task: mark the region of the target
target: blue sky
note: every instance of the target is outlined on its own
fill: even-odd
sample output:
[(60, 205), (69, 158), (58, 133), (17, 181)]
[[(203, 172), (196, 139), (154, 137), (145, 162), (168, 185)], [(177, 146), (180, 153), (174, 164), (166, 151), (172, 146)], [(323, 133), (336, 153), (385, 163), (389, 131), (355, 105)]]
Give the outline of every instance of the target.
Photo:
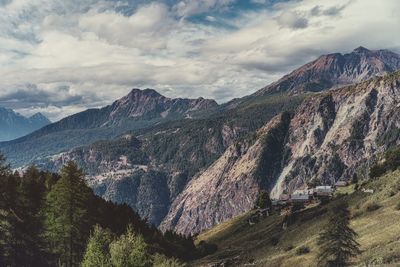
[(152, 88), (169, 97), (207, 97), (222, 102), (249, 94), (277, 79), (286, 73), (322, 54), (336, 52), (346, 53), (361, 45), (371, 49), (389, 49), (400, 52), (400, 38), (397, 33), (400, 22), (400, 0), (338, 0), (326, 1), (320, 0), (294, 1), (260, 0), (166, 0), (162, 1), (86, 0), (0, 0), (0, 98), (0, 105), (15, 109), (23, 114), (28, 115), (40, 111), (55, 120), (87, 108), (103, 106), (126, 94), (133, 88)]

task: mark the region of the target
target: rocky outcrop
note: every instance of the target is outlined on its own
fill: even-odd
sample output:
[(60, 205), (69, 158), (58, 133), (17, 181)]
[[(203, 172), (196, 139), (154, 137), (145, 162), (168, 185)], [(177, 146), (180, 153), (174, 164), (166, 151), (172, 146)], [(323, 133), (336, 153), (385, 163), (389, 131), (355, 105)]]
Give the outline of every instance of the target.
[[(290, 118), (290, 114), (284, 114), (276, 117), (257, 132), (256, 137), (238, 142), (230, 146), (221, 157), (206, 170), (191, 180), (180, 195), (173, 202), (169, 212), (160, 227), (164, 230), (171, 229), (184, 234), (190, 234), (199, 232), (251, 209), (261, 189), (267, 189), (274, 184), (274, 173), (278, 172), (279, 166), (283, 157), (282, 150)], [(270, 157), (273, 154), (276, 158)], [(278, 166), (273, 163), (277, 162)]]
[(376, 76), (381, 76), (385, 74), (394, 72), (400, 69), (400, 55), (387, 50), (380, 50), (372, 51), (363, 47), (359, 47), (350, 53), (346, 54), (335, 53), (321, 56), (317, 59), (301, 67), (286, 75), (276, 82), (269, 85), (254, 94), (258, 96), (270, 93), (283, 92), (295, 93), (308, 92), (319, 92), (337, 86), (341, 86), (361, 82)]

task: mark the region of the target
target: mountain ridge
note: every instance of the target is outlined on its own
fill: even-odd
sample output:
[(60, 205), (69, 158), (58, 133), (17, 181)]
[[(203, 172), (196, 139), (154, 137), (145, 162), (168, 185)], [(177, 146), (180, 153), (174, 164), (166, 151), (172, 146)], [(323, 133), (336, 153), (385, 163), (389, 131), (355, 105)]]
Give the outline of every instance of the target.
[(3, 108), (5, 107), (0, 107), (0, 141), (8, 141), (23, 136), (43, 127), (51, 123), (51, 121), (41, 113), (37, 113), (29, 117), (26, 117), (16, 112), (11, 109)]
[(282, 92), (298, 93), (310, 91), (311, 92), (318, 92), (329, 88), (347, 85), (367, 80), (375, 76), (379, 76), (396, 71), (400, 68), (400, 55), (389, 50), (384, 49), (378, 50), (370, 50), (361, 46), (348, 53), (343, 54), (339, 53), (334, 53), (323, 55), (316, 59), (300, 67), (273, 83), (257, 91), (254, 95), (258, 96), (271, 93)]

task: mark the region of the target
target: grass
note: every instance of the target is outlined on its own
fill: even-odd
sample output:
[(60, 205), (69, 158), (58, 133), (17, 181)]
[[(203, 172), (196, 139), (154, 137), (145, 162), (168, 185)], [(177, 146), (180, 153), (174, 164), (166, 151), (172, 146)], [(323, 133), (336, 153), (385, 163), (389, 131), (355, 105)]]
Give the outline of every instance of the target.
[[(297, 213), (286, 229), (282, 229), (283, 216), (275, 214), (262, 220), (254, 225), (250, 225), (246, 222), (252, 214), (251, 212), (244, 214), (204, 232), (197, 237), (197, 241), (204, 240), (218, 245), (218, 252), (191, 263), (191, 266), (199, 266), (228, 261), (233, 262), (233, 266), (241, 266), (252, 262), (257, 266), (317, 266), (316, 261), (318, 250), (316, 243), (319, 234), (325, 226), (327, 221), (327, 211), (336, 199), (345, 198), (348, 202), (352, 215), (351, 226), (359, 235), (357, 240), (361, 245), (362, 253), (356, 258), (352, 259), (352, 265), (365, 266), (375, 264), (387, 264), (391, 266), (400, 266), (400, 213), (398, 209), (400, 201), (400, 170), (385, 175), (373, 181), (366, 183), (363, 187), (367, 189), (374, 189), (374, 194), (369, 194), (354, 190), (353, 184), (339, 189), (333, 201), (324, 206), (311, 206)], [(299, 253), (300, 248), (307, 248), (309, 253)]]

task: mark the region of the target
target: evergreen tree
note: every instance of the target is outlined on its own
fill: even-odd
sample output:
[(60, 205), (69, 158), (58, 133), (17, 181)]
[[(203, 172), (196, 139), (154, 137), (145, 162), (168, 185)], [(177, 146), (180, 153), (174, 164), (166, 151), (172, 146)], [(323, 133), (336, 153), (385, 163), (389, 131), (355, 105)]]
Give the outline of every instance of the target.
[(318, 257), (319, 266), (338, 267), (346, 266), (349, 258), (353, 257), (360, 253), (359, 246), (356, 240), (357, 233), (349, 227), (350, 219), (350, 213), (348, 209), (348, 204), (345, 202), (338, 202), (333, 208), (326, 228), (319, 236), (318, 243), (320, 250)]
[(258, 197), (256, 202), (256, 206), (260, 208), (261, 209), (270, 208), (272, 205), (272, 203), (268, 192), (263, 190), (264, 191), (261, 191)]
[[(16, 223), (15, 227), (17, 232), (18, 244), (17, 251), (18, 249), (18, 266), (45, 266), (43, 250), (44, 243), (41, 237), (43, 233), (43, 219), (41, 210), (44, 204), (46, 189), (44, 185), (44, 179), (35, 167), (29, 167), (21, 179), (17, 190), (18, 194), (17, 203), (17, 212), (20, 219)], [(18, 177), (16, 173), (14, 177)]]
[(58, 264), (69, 267), (78, 266), (85, 248), (86, 242), (89, 235), (92, 224), (90, 218), (88, 208), (89, 210), (92, 193), (84, 181), (84, 175), (74, 162), (70, 161), (61, 169), (61, 177), (48, 194), (46, 200), (46, 216), (45, 220), (46, 230), (46, 236), (48, 243), (50, 252), (58, 257)]
[(126, 233), (122, 235), (110, 245), (111, 261), (114, 267), (144, 267), (151, 266), (151, 261), (149, 257), (147, 249), (147, 245), (144, 240), (142, 236), (135, 234), (131, 226), (129, 226)]
[(19, 254), (20, 236), (18, 230), (18, 224), (23, 222), (18, 214), (18, 193), (17, 191), (20, 178), (13, 175), (10, 168), (6, 163), (4, 156), (0, 155), (0, 254), (0, 262), (6, 266), (18, 266), (19, 262), (18, 252)]
[(182, 263), (178, 260), (173, 258), (169, 258), (164, 255), (156, 253), (153, 257), (153, 267), (183, 267), (187, 265), (183, 263)]
[(83, 267), (112, 267), (110, 257), (109, 247), (113, 239), (112, 234), (109, 230), (103, 230), (100, 226), (96, 225), (92, 234), (89, 239), (83, 261), (81, 265)]

